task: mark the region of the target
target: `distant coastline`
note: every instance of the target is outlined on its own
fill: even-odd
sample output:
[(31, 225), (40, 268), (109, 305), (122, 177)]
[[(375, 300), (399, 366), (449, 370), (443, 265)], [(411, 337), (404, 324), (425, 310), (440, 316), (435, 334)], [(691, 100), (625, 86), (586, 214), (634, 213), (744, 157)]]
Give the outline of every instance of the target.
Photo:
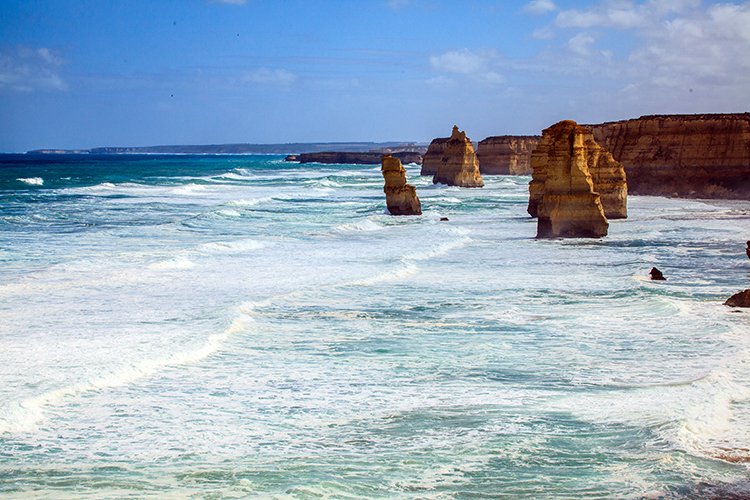
[(407, 142), (393, 142), (337, 142), (303, 143), (253, 144), (248, 143), (228, 144), (193, 145), (166, 145), (131, 147), (98, 147), (86, 149), (65, 149), (49, 148), (30, 150), (25, 153), (33, 155), (56, 154), (177, 154), (212, 155), (225, 154), (229, 155), (244, 154), (291, 154), (314, 153), (330, 151), (360, 153), (385, 150), (396, 151), (415, 151), (426, 150), (427, 143)]

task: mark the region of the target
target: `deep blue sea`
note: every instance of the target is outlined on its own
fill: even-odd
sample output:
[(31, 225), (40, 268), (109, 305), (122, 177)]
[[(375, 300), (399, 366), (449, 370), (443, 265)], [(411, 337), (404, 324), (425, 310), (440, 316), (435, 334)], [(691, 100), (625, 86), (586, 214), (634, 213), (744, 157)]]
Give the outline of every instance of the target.
[[(48, 156), (0, 155), (0, 497), (79, 498), (708, 498), (750, 494), (750, 315), (721, 305), (728, 296), (750, 286), (750, 261), (745, 255), (745, 241), (750, 239), (750, 202), (706, 201), (630, 196), (628, 219), (612, 221), (604, 239), (535, 240), (536, 222), (526, 214), (528, 177), (492, 176), (481, 190), (434, 185), (415, 165), (407, 166), (409, 181), (417, 187), (425, 213), (417, 217), (387, 216), (379, 165), (288, 164), (279, 156)], [(652, 265), (664, 271), (666, 282), (648, 281)]]

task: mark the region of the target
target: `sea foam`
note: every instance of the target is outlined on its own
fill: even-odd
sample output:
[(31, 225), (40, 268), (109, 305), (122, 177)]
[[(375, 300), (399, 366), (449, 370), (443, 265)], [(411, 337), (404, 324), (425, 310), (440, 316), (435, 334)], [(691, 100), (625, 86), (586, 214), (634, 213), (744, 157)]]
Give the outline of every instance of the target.
[(29, 185), (40, 186), (44, 184), (44, 182), (43, 178), (39, 177), (33, 177), (29, 178), (17, 178), (16, 180), (18, 181)]

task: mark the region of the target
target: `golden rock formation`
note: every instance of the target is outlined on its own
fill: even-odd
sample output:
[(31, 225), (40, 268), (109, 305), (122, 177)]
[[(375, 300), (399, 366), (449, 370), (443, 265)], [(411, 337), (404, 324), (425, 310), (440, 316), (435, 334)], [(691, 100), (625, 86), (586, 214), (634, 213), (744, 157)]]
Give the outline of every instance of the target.
[[(592, 180), (594, 192), (599, 193), (605, 216), (609, 219), (616, 219), (627, 218), (627, 202), (628, 186), (624, 167), (613, 158), (612, 154), (600, 146), (594, 139), (591, 130), (585, 126), (580, 126), (576, 124), (578, 133), (582, 135), (583, 147), (582, 151)], [(542, 198), (545, 172), (540, 171), (533, 174), (530, 190), (529, 212), (532, 216), (536, 216), (536, 207)], [(539, 149), (537, 163), (544, 160), (547, 154), (547, 150)]]
[(381, 160), (381, 172), (385, 180), (384, 191), (386, 195), (386, 203), (388, 211), (392, 215), (419, 215), (422, 213), (421, 208), (421, 204), (417, 196), (415, 187), (406, 183), (406, 172), (400, 160), (390, 155), (384, 155)]
[(440, 183), (463, 187), (483, 187), (484, 183), (479, 168), (479, 164), (472, 143), (466, 136), (465, 132), (459, 131), (457, 126), (454, 126), (451, 136), (445, 146), (438, 169), (433, 178), (433, 183)]
[(542, 139), (532, 155), (533, 176), (530, 185), (529, 213), (538, 217), (537, 238), (569, 237), (602, 237), (607, 235), (608, 225), (599, 193), (595, 192), (592, 177), (589, 171), (590, 156), (586, 142), (586, 136), (590, 134), (589, 130), (567, 119), (544, 130)]
[(719, 198), (733, 198), (750, 199), (750, 113), (722, 114), (680, 115), (662, 115), (644, 116), (634, 119), (590, 125), (596, 141), (610, 152), (616, 160), (623, 164), (627, 174), (629, 191), (634, 194), (641, 194)]
[(427, 150), (423, 156), (420, 175), (428, 175), (433, 176), (437, 173), (439, 165), (440, 165), (444, 150), (449, 138), (437, 138), (432, 140)]
[(492, 136), (478, 142), (477, 154), (481, 175), (531, 175), (531, 155), (541, 139), (539, 136)]

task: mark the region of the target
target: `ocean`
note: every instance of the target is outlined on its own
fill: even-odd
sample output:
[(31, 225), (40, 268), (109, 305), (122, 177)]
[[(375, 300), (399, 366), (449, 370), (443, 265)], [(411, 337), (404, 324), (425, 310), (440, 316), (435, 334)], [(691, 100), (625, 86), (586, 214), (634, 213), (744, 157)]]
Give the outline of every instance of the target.
[[(54, 498), (702, 498), (750, 495), (750, 315), (721, 305), (727, 297), (750, 286), (750, 264), (744, 242), (750, 238), (750, 202), (693, 200), (630, 196), (628, 220), (612, 220), (604, 239), (536, 240), (536, 222), (526, 214), (529, 177), (487, 176), (482, 190), (433, 185), (414, 164), (405, 166), (423, 204), (422, 217), (388, 216), (379, 165), (288, 164), (281, 156), (53, 156), (5, 155), (0, 157), (0, 496)], [(651, 282), (647, 274), (656, 265), (668, 281)]]

